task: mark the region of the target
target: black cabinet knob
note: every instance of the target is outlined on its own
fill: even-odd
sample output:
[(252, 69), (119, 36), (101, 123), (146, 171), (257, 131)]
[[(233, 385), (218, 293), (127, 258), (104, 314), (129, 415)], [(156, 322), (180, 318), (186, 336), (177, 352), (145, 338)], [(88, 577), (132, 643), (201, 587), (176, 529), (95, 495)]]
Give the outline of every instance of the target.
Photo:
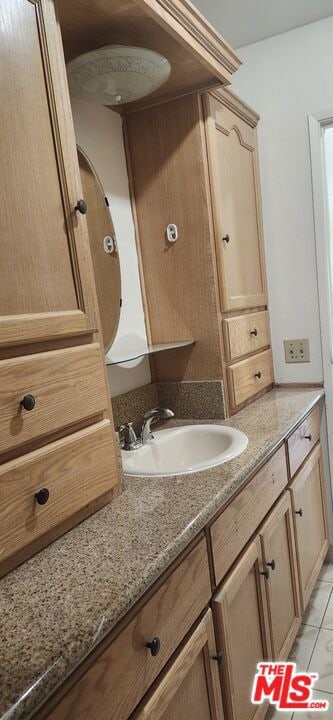
[(87, 213), (87, 204), (83, 199), (79, 199), (81, 200), (78, 200), (77, 204), (75, 207), (75, 211), (77, 211), (84, 215), (85, 214)]
[(250, 332), (251, 335), (257, 337), (258, 333), (257, 329), (255, 328), (254, 330)]
[(264, 570), (259, 573), (266, 578), (268, 581), (269, 577), (269, 570), (270, 569), (266, 568)]
[(154, 637), (152, 641), (146, 643), (146, 647), (150, 649), (151, 653), (151, 654), (154, 658), (159, 653), (161, 645), (160, 639), (158, 637)]
[(35, 494), (35, 498), (38, 504), (40, 505), (44, 505), (48, 502), (49, 498), (49, 491), (47, 488), (43, 488)]
[(304, 438), (305, 439), (309, 440), (311, 443), (312, 439), (312, 435), (310, 433), (309, 435), (305, 435)]
[(224, 242), (228, 244), (230, 242), (230, 238), (229, 234), (227, 234), (222, 238)]
[(218, 665), (221, 665), (223, 658), (223, 654), (224, 653), (220, 652), (210, 658), (218, 663)]
[(295, 509), (295, 514), (301, 516), (299, 517), (303, 517), (303, 511), (301, 507), (300, 509), (296, 510)]
[(36, 401), (35, 397), (31, 394), (27, 394), (22, 400), (20, 404), (27, 411), (32, 411), (36, 405)]
[(267, 566), (272, 567), (270, 568), (274, 571), (276, 567), (276, 563), (274, 559), (270, 562), (266, 562)]
[(259, 372), (255, 373), (255, 377), (258, 379), (261, 379), (262, 375), (261, 371), (257, 371)]

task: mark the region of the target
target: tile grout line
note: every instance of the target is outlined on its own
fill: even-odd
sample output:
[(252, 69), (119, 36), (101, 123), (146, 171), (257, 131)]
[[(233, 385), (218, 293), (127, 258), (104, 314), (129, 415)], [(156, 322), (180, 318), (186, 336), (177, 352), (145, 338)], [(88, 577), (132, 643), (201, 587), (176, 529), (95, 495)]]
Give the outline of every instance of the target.
[(313, 655), (317, 644), (322, 626), (326, 613), (332, 594), (333, 590), (333, 585), (329, 594), (328, 599), (323, 612), (322, 618), (314, 645), (312, 649), (311, 655), (306, 669), (308, 670), (310, 666)]

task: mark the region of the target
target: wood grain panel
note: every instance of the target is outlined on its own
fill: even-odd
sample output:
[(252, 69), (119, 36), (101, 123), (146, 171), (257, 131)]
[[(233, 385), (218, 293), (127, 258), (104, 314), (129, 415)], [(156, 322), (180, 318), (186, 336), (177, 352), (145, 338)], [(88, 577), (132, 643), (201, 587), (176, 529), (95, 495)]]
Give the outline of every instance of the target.
[[(89, 0), (57, 0), (57, 5), (60, 15), (66, 58), (71, 59), (84, 52), (109, 44), (118, 44), (146, 47), (167, 57), (172, 67), (172, 72), (168, 82), (149, 96), (146, 101), (159, 100), (192, 91), (218, 85), (229, 81), (233, 72), (239, 67), (240, 61), (232, 49), (188, 0), (117, 0), (98, 0), (92, 14)], [(142, 106), (142, 101), (124, 106), (130, 110)]]
[[(107, 409), (108, 399), (105, 386), (104, 373), (99, 344), (93, 344), (36, 354), (0, 361), (0, 452), (5, 452), (39, 437), (69, 426), (85, 418), (93, 417)], [(32, 411), (25, 410), (21, 405), (22, 398), (29, 393), (35, 397), (36, 405)]]
[(2, 164), (0, 184), (3, 200), (3, 209), (0, 222), (1, 251), (0, 288), (0, 345), (69, 336), (73, 333), (88, 331), (96, 326), (91, 260), (85, 219), (75, 217), (74, 208), (82, 194), (77, 163), (70, 141), (74, 138), (64, 64), (54, 12), (53, 3), (48, 0), (27, 1), (5, 0), (1, 8), (3, 23), (6, 28), (0, 52), (2, 89), (8, 98), (15, 97), (14, 104), (9, 101), (3, 104), (0, 113)]
[(297, 555), (301, 590), (302, 609), (304, 613), (329, 547), (329, 542), (327, 514), (322, 461), (321, 447), (318, 443), (296, 476), (290, 488), (292, 499), (296, 536)]
[(226, 574), (235, 560), (267, 514), (275, 501), (280, 495), (288, 482), (285, 451), (284, 446), (281, 447), (222, 513), (210, 528), (216, 584), (220, 582)]
[(262, 720), (267, 712), (267, 705), (256, 706), (251, 703), (251, 692), (257, 663), (270, 657), (269, 629), (264, 581), (262, 574), (262, 557), (259, 537), (251, 544), (212, 601), (215, 628), (217, 640), (217, 649), (223, 653), (223, 661), (220, 669), (227, 720)]
[(226, 357), (227, 362), (236, 360), (240, 356), (256, 352), (270, 345), (270, 337), (269, 316), (267, 311), (260, 311), (262, 312), (252, 313), (225, 319), (223, 320)]
[[(293, 516), (290, 497), (290, 493), (285, 493), (276, 507), (270, 514), (266, 522), (259, 532), (261, 538), (264, 564), (268, 570), (269, 576), (266, 581), (267, 596), (272, 648), (272, 657), (276, 660), (287, 660), (301, 622), (301, 614), (299, 596), (299, 584), (296, 557)], [(273, 568), (266, 564), (273, 563)]]
[(311, 451), (318, 441), (320, 437), (320, 417), (319, 406), (317, 405), (292, 434), (288, 439), (287, 444), (289, 457), (290, 473), (291, 477), (293, 477), (307, 456)]
[(221, 308), (225, 311), (266, 305), (267, 297), (263, 244), (260, 190), (257, 160), (257, 147), (256, 130), (223, 104), (225, 100), (210, 96), (205, 101), (207, 137), (212, 184), (216, 246), (219, 274)]
[[(154, 361), (155, 377), (160, 380), (197, 379), (215, 379), (222, 376), (221, 327), (217, 311), (217, 287), (215, 271), (215, 255), (208, 183), (206, 185), (205, 153), (200, 100), (195, 95), (132, 115), (127, 118), (127, 131), (138, 227), (138, 238), (143, 264), (148, 316), (152, 342), (159, 343), (180, 340), (194, 339), (197, 345), (189, 351), (177, 353), (177, 361), (172, 362), (171, 354), (166, 358), (156, 357)], [(178, 241), (171, 245), (166, 238), (166, 229), (169, 223), (177, 223), (179, 234)]]
[[(49, 720), (90, 720), (94, 716), (104, 720), (126, 720), (141, 699), (210, 599), (210, 580), (205, 539), (202, 539), (151, 598), (81, 679), (76, 684), (49, 716)], [(161, 646), (160, 651), (154, 658), (145, 644), (156, 636), (160, 638)]]
[[(110, 421), (103, 421), (99, 423), (4, 465), (0, 466), (0, 575), (2, 567), (2, 562), (15, 555), (22, 549), (58, 526), (81, 509), (109, 491), (117, 482), (111, 451), (112, 433)], [(50, 494), (48, 502), (41, 507), (36, 501), (35, 494), (46, 487)]]
[(219, 677), (217, 663), (212, 659), (216, 653), (212, 615), (210, 609), (193, 632), (168, 669), (162, 676), (157, 685), (139, 707), (133, 716), (133, 720), (188, 720), (189, 716), (193, 720), (223, 720), (223, 713)]
[(227, 369), (230, 399), (232, 407), (234, 408), (274, 383), (274, 376), (271, 350), (267, 350), (249, 358), (240, 361), (228, 367)]

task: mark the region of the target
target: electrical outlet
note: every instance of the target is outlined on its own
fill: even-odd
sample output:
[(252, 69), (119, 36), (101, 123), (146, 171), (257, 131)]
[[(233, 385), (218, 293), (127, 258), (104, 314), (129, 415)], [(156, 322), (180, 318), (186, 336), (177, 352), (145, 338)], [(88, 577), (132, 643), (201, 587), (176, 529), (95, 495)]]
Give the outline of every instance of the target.
[(292, 340), (285, 340), (284, 343), (285, 355), (285, 359), (286, 363), (295, 363), (310, 362), (310, 356), (309, 339), (296, 339)]

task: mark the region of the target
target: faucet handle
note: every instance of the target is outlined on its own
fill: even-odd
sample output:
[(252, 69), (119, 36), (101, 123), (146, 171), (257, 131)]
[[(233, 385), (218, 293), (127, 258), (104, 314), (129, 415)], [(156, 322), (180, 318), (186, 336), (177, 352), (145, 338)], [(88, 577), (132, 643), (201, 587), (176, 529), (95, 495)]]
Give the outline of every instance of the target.
[(121, 436), (123, 432), (123, 438), (120, 438), (121, 441), (121, 445), (125, 450), (132, 449), (133, 444), (137, 442), (137, 437), (135, 432), (133, 428), (133, 422), (126, 422), (117, 426), (117, 430)]

